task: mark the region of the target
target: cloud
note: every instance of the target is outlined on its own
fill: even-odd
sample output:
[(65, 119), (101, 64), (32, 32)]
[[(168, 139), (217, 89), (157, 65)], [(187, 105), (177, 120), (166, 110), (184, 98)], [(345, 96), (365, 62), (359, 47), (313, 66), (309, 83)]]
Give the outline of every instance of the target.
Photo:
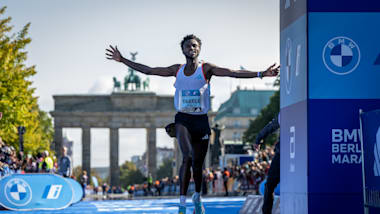
[(109, 94), (112, 92), (113, 88), (113, 83), (112, 76), (101, 76), (103, 77), (98, 77), (94, 83), (90, 88), (88, 92), (90, 94)]

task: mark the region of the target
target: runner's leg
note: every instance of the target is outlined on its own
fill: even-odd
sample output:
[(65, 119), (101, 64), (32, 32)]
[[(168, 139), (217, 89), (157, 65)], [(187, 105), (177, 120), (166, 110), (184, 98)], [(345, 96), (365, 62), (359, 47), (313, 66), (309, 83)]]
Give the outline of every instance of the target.
[(184, 125), (177, 123), (176, 126), (176, 135), (181, 151), (183, 159), (179, 174), (180, 186), (180, 195), (186, 196), (188, 188), (191, 176), (191, 172), (190, 170), (192, 163), (192, 154), (191, 137), (190, 133)]
[(193, 142), (192, 146), (193, 150), (192, 153), (193, 161), (192, 165), (193, 171), (193, 176), (195, 184), (195, 191), (199, 193), (201, 191), (202, 183), (202, 179), (203, 173), (202, 175), (203, 169), (203, 165), (207, 152), (208, 148), (209, 140), (201, 140), (197, 142)]

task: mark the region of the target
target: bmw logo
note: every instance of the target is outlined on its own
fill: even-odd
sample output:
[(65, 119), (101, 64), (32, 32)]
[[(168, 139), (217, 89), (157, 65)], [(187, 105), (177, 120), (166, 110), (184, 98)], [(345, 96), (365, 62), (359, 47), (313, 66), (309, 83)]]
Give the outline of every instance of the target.
[(351, 38), (345, 37), (339, 36), (341, 37), (336, 37), (327, 42), (323, 50), (323, 56), (322, 54), (323, 61), (327, 69), (333, 73), (339, 75), (344, 75), (348, 74), (352, 72), (356, 69), (360, 62), (360, 51), (359, 47)]
[(8, 201), (12, 204), (16, 206), (24, 206), (28, 204), (31, 201), (32, 197), (32, 192), (30, 187), (28, 183), (23, 180), (23, 179), (16, 178), (10, 180), (6, 183), (4, 191), (5, 191), (5, 195)]

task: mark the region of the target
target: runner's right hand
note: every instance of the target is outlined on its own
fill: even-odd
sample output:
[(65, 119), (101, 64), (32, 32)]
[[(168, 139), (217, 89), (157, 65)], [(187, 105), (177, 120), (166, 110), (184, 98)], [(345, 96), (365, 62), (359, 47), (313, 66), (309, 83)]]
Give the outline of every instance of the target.
[(118, 62), (121, 62), (122, 58), (122, 56), (120, 52), (117, 47), (117, 46), (114, 47), (110, 45), (110, 49), (106, 49), (106, 55), (109, 57), (106, 57), (107, 59), (114, 60)]

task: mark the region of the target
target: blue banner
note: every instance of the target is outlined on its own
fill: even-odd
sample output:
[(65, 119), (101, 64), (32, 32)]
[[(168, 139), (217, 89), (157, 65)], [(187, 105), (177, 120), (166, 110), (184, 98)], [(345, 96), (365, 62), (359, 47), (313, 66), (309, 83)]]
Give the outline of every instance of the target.
[(364, 168), (363, 172), (364, 172), (365, 195), (366, 197), (365, 204), (371, 206), (375, 206), (380, 207), (380, 109), (375, 111), (365, 112), (361, 113), (361, 123), (362, 143), (363, 155), (364, 159), (363, 164)]
[(76, 203), (80, 201), (83, 197), (84, 196), (83, 187), (75, 180), (70, 178), (66, 178), (66, 179), (70, 184), (72, 186), (73, 192), (74, 197), (72, 203)]
[(377, 59), (380, 57), (380, 28), (376, 27), (380, 19), (380, 13), (315, 13), (309, 13), (308, 24), (308, 35), (309, 81), (308, 85), (309, 91), (309, 99), (380, 99), (379, 81), (380, 77), (380, 65)]
[(362, 99), (358, 100), (332, 99), (325, 100), (315, 99), (308, 100), (308, 152), (308, 206), (312, 213), (363, 213), (363, 207), (362, 172), (361, 167), (362, 163), (360, 139), (359, 108), (368, 111), (380, 108), (380, 101), (375, 99), (367, 100)]
[(60, 176), (52, 174), (14, 174), (0, 179), (0, 205), (8, 209), (21, 211), (34, 210), (53, 210), (66, 208), (73, 202), (73, 191), (72, 187), (67, 180)]
[[(317, 99), (308, 101), (308, 116), (309, 120), (308, 129), (308, 148), (310, 152), (308, 157), (309, 177), (308, 192), (319, 194), (357, 194), (361, 196), (362, 191), (361, 168), (362, 162), (359, 131), (360, 127), (359, 120), (359, 109), (363, 109), (364, 111), (368, 111), (380, 108), (380, 104), (379, 100), (321, 100)], [(326, 175), (325, 179), (321, 179), (321, 175)]]

